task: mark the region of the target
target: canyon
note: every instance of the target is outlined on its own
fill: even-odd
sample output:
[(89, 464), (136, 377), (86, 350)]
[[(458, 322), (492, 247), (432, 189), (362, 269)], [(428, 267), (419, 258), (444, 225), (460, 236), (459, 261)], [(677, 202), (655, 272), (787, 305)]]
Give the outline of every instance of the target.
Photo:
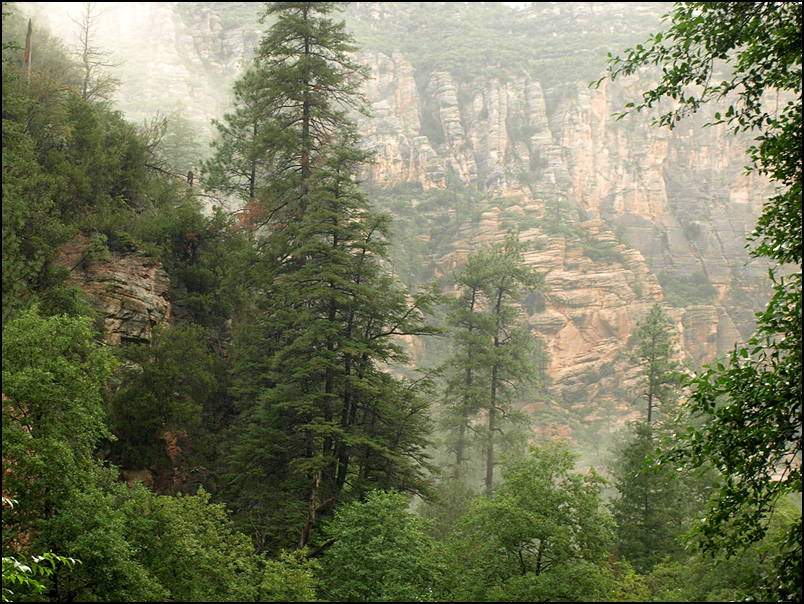
[[(745, 244), (772, 189), (764, 179), (744, 169), (751, 139), (735, 136), (723, 125), (712, 125), (714, 108), (693, 116), (671, 130), (651, 124), (658, 114), (617, 115), (656, 79), (649, 73), (589, 86), (605, 75), (605, 57), (578, 55), (590, 77), (561, 73), (569, 55), (594, 32), (610, 32), (611, 54), (621, 53), (624, 33), (643, 39), (658, 28), (667, 3), (541, 3), (510, 13), (522, 33), (533, 23), (533, 45), (551, 43), (533, 69), (495, 69), (492, 55), (486, 68), (460, 73), (411, 57), (405, 48), (382, 49), (371, 41), (402, 30), (418, 3), (352, 2), (345, 17), (355, 29), (362, 60), (372, 74), (364, 89), (372, 115), (356, 118), (365, 146), (376, 158), (361, 174), (372, 201), (398, 217), (394, 271), (415, 288), (418, 279), (440, 278), (449, 287), (451, 276), (473, 250), (502, 240), (510, 228), (531, 245), (525, 260), (544, 276), (547, 291), (522, 303), (523, 322), (548, 353), (549, 389), (520, 403), (534, 417), (537, 434), (572, 436), (566, 426), (621, 423), (645, 413), (637, 384), (640, 372), (631, 359), (636, 327), (654, 304), (661, 303), (673, 324), (679, 359), (691, 372), (723, 355), (752, 334), (755, 314), (770, 296), (766, 262), (751, 258)], [(256, 21), (260, 3), (126, 3), (107, 3), (98, 42), (126, 53), (115, 103), (136, 123), (178, 110), (206, 144), (212, 135), (211, 119), (220, 119), (227, 108), (228, 92), (265, 28)], [(115, 256), (75, 271), (75, 281), (91, 294), (107, 328), (109, 342), (148, 341), (151, 327), (171, 318), (164, 272), (146, 260)], [(710, 295), (685, 299), (672, 288), (677, 284), (706, 283)], [(438, 39), (424, 33), (417, 42), (440, 52)], [(416, 347), (417, 363), (428, 364), (427, 344)], [(418, 278), (402, 269), (414, 261), (421, 265)], [(457, 191), (451, 204), (438, 197), (438, 191)], [(56, 13), (49, 18), (56, 33), (64, 22)]]

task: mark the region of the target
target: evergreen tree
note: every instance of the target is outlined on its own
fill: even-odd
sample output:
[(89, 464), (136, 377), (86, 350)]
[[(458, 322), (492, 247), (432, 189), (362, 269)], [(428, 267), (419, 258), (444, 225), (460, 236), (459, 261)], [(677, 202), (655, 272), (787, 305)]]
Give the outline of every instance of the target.
[[(206, 188), (234, 198), (242, 205), (265, 199), (267, 195), (264, 191), (272, 181), (264, 164), (270, 140), (269, 136), (271, 111), (263, 88), (264, 74), (258, 66), (253, 66), (233, 85), (234, 106), (232, 112), (224, 115), (223, 122), (212, 121), (219, 134), (212, 143), (213, 156), (203, 164), (203, 181)], [(249, 208), (256, 212), (256, 204)]]
[(616, 525), (617, 542), (620, 554), (640, 572), (647, 571), (667, 556), (679, 556), (684, 549), (680, 539), (686, 523), (701, 507), (695, 504), (694, 485), (701, 481), (685, 480), (675, 476), (673, 471), (656, 463), (652, 456), (655, 452), (655, 437), (666, 435), (666, 421), (656, 421), (655, 410), (661, 403), (663, 418), (670, 418), (678, 396), (677, 391), (680, 381), (676, 370), (680, 367), (674, 358), (675, 351), (669, 321), (659, 304), (654, 304), (645, 319), (638, 323), (637, 335), (639, 339), (631, 358), (641, 369), (640, 387), (647, 402), (647, 411), (645, 419), (630, 426), (623, 432), (615, 446), (613, 463), (610, 468), (617, 493), (611, 505)]
[[(646, 422), (650, 425), (653, 420), (653, 413), (658, 403), (671, 407), (677, 399), (677, 388), (679, 384), (679, 378), (676, 372), (679, 366), (674, 357), (674, 348), (668, 319), (659, 305), (655, 304), (645, 319), (638, 323), (637, 333), (639, 340), (632, 358), (638, 363), (642, 370), (642, 378), (640, 382), (643, 388), (643, 395), (647, 402)], [(671, 409), (664, 409), (666, 414)]]
[(456, 355), (453, 364), (457, 369), (449, 382), (446, 414), (447, 428), (455, 431), (454, 451), (456, 455), (454, 476), (458, 477), (466, 459), (467, 429), (480, 412), (484, 413), (486, 424), (482, 430), (485, 455), (485, 486), (487, 494), (491, 492), (496, 461), (495, 446), (499, 440), (502, 419), (513, 417), (511, 402), (526, 384), (536, 381), (532, 356), (537, 343), (519, 324), (519, 308), (516, 304), (524, 291), (534, 291), (542, 287), (542, 278), (524, 263), (522, 255), (525, 246), (510, 232), (504, 242), (487, 249), (482, 249), (469, 256), (464, 270), (456, 277), (461, 293), (455, 303), (451, 320), (458, 329), (455, 335)]
[(487, 345), (487, 319), (483, 313), (483, 291), (488, 275), (488, 267), (483, 265), (483, 258), (478, 254), (471, 254), (463, 270), (455, 277), (460, 292), (458, 298), (454, 300), (448, 320), (454, 328), (453, 337), (454, 352), (448, 363), (452, 371), (447, 381), (444, 401), (443, 424), (448, 433), (450, 452), (455, 454), (455, 463), (452, 477), (457, 480), (461, 478), (463, 467), (468, 459), (467, 450), (471, 441), (472, 424), (483, 405), (483, 376), (484, 366), (478, 353)]
[(112, 445), (113, 461), (124, 469), (152, 468), (161, 472), (172, 473), (174, 462), (169, 457), (168, 442), (171, 437), (178, 437), (187, 459), (198, 466), (209, 465), (214, 431), (219, 429), (225, 401), (225, 376), (223, 362), (209, 347), (209, 333), (198, 325), (183, 322), (168, 329), (156, 327), (150, 344), (132, 345), (119, 352), (126, 362), (119, 373), (120, 385), (110, 400), (111, 420), (117, 439)]
[(687, 527), (687, 522), (702, 509), (701, 499), (705, 480), (678, 476), (674, 469), (658, 464), (654, 458), (656, 451), (656, 428), (646, 422), (637, 422), (628, 427), (619, 437), (613, 451), (614, 459), (610, 466), (613, 486), (618, 490), (611, 503), (611, 508), (616, 527), (615, 531), (618, 553), (640, 572), (648, 572), (656, 564), (668, 557), (679, 560), (685, 550), (681, 538)]
[(281, 144), (272, 144), (265, 158), (278, 185), (273, 190), (273, 213), (285, 208), (291, 216), (304, 213), (309, 202), (306, 195), (313, 193), (307, 182), (318, 165), (319, 160), (330, 155), (328, 151), (332, 143), (339, 144), (338, 135), (349, 122), (347, 110), (364, 110), (365, 99), (359, 94), (359, 87), (368, 75), (367, 69), (356, 61), (352, 55), (357, 49), (343, 22), (336, 22), (328, 17), (332, 12), (342, 9), (346, 3), (326, 2), (276, 2), (268, 4), (262, 20), (275, 17), (276, 21), (259, 45), (257, 60), (265, 76), (262, 87), (267, 93), (272, 116), (274, 141), (280, 138)]
[(367, 70), (351, 56), (356, 49), (342, 22), (335, 22), (329, 15), (343, 7), (345, 3), (323, 2), (268, 2), (260, 21), (275, 20), (260, 43), (253, 64), (234, 85), (234, 112), (224, 115), (224, 123), (215, 123), (220, 135), (213, 144), (215, 155), (205, 166), (207, 186), (227, 194), (235, 194), (241, 202), (252, 203), (248, 210), (259, 224), (271, 223), (274, 227), (302, 214), (308, 204), (309, 179), (333, 146), (337, 147), (339, 134), (350, 122), (346, 114), (350, 110), (364, 110), (364, 100), (358, 88), (367, 76)]
[(277, 19), (261, 43), (256, 61), (264, 76), (254, 94), (266, 99), (272, 115), (259, 164), (271, 178), (251, 208), (262, 228), (258, 233), (252, 281), (256, 296), (255, 311), (235, 341), (235, 381), (242, 411), (232, 432), (230, 475), (232, 499), (244, 521), (249, 517), (260, 548), (276, 543), (306, 545), (319, 514), (329, 513), (337, 501), (359, 495), (370, 488), (423, 489), (424, 451), (429, 423), (427, 406), (415, 387), (386, 373), (386, 364), (406, 359), (396, 336), (430, 333), (422, 314), (433, 299), (429, 292), (411, 297), (384, 270), (389, 219), (372, 209), (355, 178), (360, 163), (367, 161), (345, 109), (359, 98), (355, 92), (363, 72), (347, 54), (353, 48), (342, 26), (328, 17), (338, 7), (332, 3), (273, 3), (264, 14)]
[(516, 394), (526, 382), (535, 380), (534, 367), (531, 360), (536, 341), (526, 332), (519, 328), (518, 321), (520, 309), (513, 304), (520, 301), (522, 291), (526, 289), (533, 290), (542, 285), (542, 277), (534, 272), (532, 268), (524, 264), (523, 253), (525, 247), (510, 232), (504, 243), (496, 248), (491, 258), (490, 278), (486, 286), (486, 295), (489, 305), (489, 313), (493, 323), (488, 363), (490, 377), (486, 411), (487, 416), (486, 471), (485, 486), (487, 495), (492, 494), (494, 467), (496, 460), (494, 450), (499, 430), (498, 422), (510, 413), (510, 404)]
[(206, 154), (206, 145), (200, 141), (197, 125), (186, 116), (186, 107), (182, 102), (177, 102), (175, 108), (166, 114), (166, 124), (164, 133), (160, 141), (160, 150), (171, 172), (182, 175), (187, 175), (188, 184), (194, 185), (198, 169), (201, 165)]

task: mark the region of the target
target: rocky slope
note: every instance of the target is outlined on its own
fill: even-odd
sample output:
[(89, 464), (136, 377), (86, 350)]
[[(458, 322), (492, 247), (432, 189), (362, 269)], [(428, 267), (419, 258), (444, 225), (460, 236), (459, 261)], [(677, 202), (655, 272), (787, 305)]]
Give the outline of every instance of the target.
[[(524, 307), (527, 323), (549, 351), (554, 406), (583, 421), (638, 415), (635, 392), (636, 372), (628, 358), (636, 325), (656, 301), (664, 303), (676, 326), (680, 358), (695, 366), (709, 362), (752, 332), (754, 314), (768, 297), (767, 266), (750, 258), (743, 246), (769, 193), (767, 183), (743, 171), (748, 140), (733, 137), (719, 127), (701, 128), (707, 116), (688, 120), (672, 131), (651, 127), (649, 115), (635, 115), (619, 121), (612, 117), (650, 81), (649, 73), (634, 81), (603, 82), (596, 88), (587, 84), (604, 73), (604, 60), (579, 50), (586, 39), (599, 45), (627, 30), (642, 38), (659, 27), (659, 17), (666, 6), (660, 3), (577, 3), (547, 3), (512, 16), (511, 30), (545, 49), (526, 68), (454, 72), (429, 66), (399, 50), (365, 46), (361, 55), (373, 74), (365, 89), (374, 113), (359, 124), (366, 146), (375, 152), (377, 161), (363, 175), (378, 204), (385, 203), (383, 191), (414, 183), (418, 188), (390, 211), (419, 215), (424, 222), (415, 241), (399, 238), (398, 247), (422, 250), (431, 275), (448, 277), (473, 248), (501, 239), (509, 227), (534, 244), (526, 259), (544, 275), (549, 288), (542, 298)], [(209, 119), (223, 114), (228, 87), (259, 36), (258, 3), (130, 3), (112, 3), (105, 16), (105, 42), (125, 40), (136, 58), (156, 48), (123, 76), (119, 102), (133, 119), (171, 110), (179, 98), (202, 134), (210, 133)], [(358, 30), (386, 37), (397, 35), (416, 8), (413, 3), (352, 3), (349, 18)], [(672, 280), (662, 288), (658, 278), (688, 279), (697, 272), (716, 289), (710, 299), (670, 300)], [(475, 201), (470, 211), (434, 204), (419, 204), (431, 190), (475, 191)], [(439, 39), (423, 31), (415, 43), (446, 52)], [(584, 66), (585, 80), (567, 68), (573, 60), (600, 63)], [(432, 226), (447, 221), (452, 225), (449, 238)], [(530, 402), (533, 412), (546, 404)]]

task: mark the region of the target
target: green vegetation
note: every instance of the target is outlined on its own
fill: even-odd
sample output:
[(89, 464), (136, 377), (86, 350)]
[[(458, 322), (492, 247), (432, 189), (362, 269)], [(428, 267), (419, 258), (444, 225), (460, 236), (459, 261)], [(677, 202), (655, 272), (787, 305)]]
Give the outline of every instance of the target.
[(252, 67), (233, 85), (234, 112), (225, 114), (222, 122), (213, 122), (219, 134), (212, 143), (213, 157), (204, 164), (204, 177), (205, 187), (225, 196), (234, 196), (242, 206), (268, 195), (267, 189), (272, 181), (272, 175), (265, 165), (265, 157), (274, 138), (280, 136), (276, 130), (271, 130), (270, 101), (263, 87), (263, 79), (267, 76), (258, 68)]
[(573, 472), (573, 456), (564, 445), (554, 443), (544, 447), (533, 447), (526, 458), (509, 466), (502, 482), (490, 498), (474, 500), (458, 522), (448, 541), (448, 560), (456, 565), (448, 577), (449, 601), (517, 601), (530, 602), (547, 600), (590, 601), (605, 599), (613, 585), (612, 569), (608, 563), (611, 540), (611, 523), (599, 497), (603, 480), (593, 471), (586, 476)]
[[(460, 83), (468, 83), (478, 77), (509, 80), (526, 74), (540, 81), (546, 88), (568, 81), (588, 81), (598, 77), (604, 66), (607, 51), (614, 47), (623, 47), (637, 41), (648, 26), (655, 25), (656, 13), (652, 11), (628, 10), (612, 19), (610, 27), (599, 27), (589, 30), (583, 17), (577, 18), (571, 6), (534, 4), (532, 8), (549, 13), (549, 18), (540, 15), (523, 18), (517, 16), (517, 10), (500, 3), (468, 3), (457, 12), (449, 2), (428, 3), (408, 2), (396, 4), (396, 10), (405, 16), (399, 27), (391, 31), (378, 28), (372, 19), (363, 17), (356, 8), (351, 10), (349, 23), (361, 47), (368, 52), (381, 52), (389, 56), (399, 49), (413, 65), (419, 75), (425, 76), (438, 71), (450, 72)], [(428, 39), (439, 40), (437, 46), (421, 42)]]
[(588, 257), (596, 262), (613, 263), (625, 264), (624, 258), (621, 252), (614, 249), (618, 244), (611, 242), (604, 242), (592, 237), (584, 237), (581, 242), (584, 256)]
[[(51, 51), (46, 33), (34, 30), (42, 71), (35, 71), (29, 81), (20, 73), (18, 20), (8, 16), (7, 39), (18, 41), (4, 49), (3, 94), (4, 196), (3, 213), (3, 320), (14, 310), (40, 301), (43, 308), (64, 312), (77, 305), (63, 285), (69, 273), (56, 261), (60, 249), (81, 234), (91, 241), (87, 259), (105, 259), (109, 252), (143, 252), (163, 261), (171, 276), (173, 288), (193, 294), (199, 320), (212, 327), (211, 304), (219, 315), (231, 312), (236, 291), (222, 284), (222, 265), (210, 276), (209, 256), (222, 256), (222, 249), (237, 249), (240, 233), (229, 230), (229, 220), (219, 213), (210, 218), (203, 216), (200, 203), (187, 186), (184, 173), (178, 178), (169, 168), (178, 162), (160, 146), (166, 124), (163, 120), (143, 128), (134, 127), (103, 103), (86, 102), (77, 92), (82, 84), (72, 68), (52, 58), (64, 55), (58, 47)], [(205, 283), (199, 283), (200, 273), (206, 273)]]
[(427, 534), (427, 526), (422, 518), (408, 510), (409, 498), (395, 491), (368, 493), (363, 502), (354, 501), (338, 509), (326, 532), (333, 543), (323, 560), (323, 576), (327, 581), (322, 586), (331, 601), (356, 602), (394, 602), (435, 601), (435, 590), (439, 577), (439, 543)]
[(678, 371), (680, 367), (676, 359), (675, 343), (671, 334), (669, 321), (659, 304), (655, 304), (644, 320), (638, 323), (637, 335), (639, 339), (631, 360), (641, 368), (641, 379), (639, 383), (642, 389), (642, 395), (647, 403), (646, 423), (651, 425), (654, 411), (661, 404), (660, 412), (665, 416), (672, 415), (677, 401), (680, 378)]
[[(231, 530), (226, 510), (204, 494), (178, 499), (127, 486), (100, 455), (114, 444), (124, 450), (137, 442), (124, 432), (116, 441), (109, 386), (122, 376), (124, 385), (119, 397), (130, 396), (149, 408), (152, 438), (158, 426), (194, 426), (196, 406), (215, 395), (202, 372), (185, 384), (187, 364), (205, 367), (195, 355), (216, 340), (200, 327), (175, 326), (173, 335), (188, 333), (153, 349), (128, 351), (152, 381), (113, 374), (113, 350), (97, 345), (93, 311), (78, 287), (67, 283), (70, 272), (58, 260), (65, 244), (87, 242), (80, 263), (103, 263), (122, 253), (148, 253), (170, 270), (173, 287), (199, 296), (189, 310), (214, 331), (230, 317), (236, 291), (220, 297), (226, 265), (219, 257), (240, 238), (221, 214), (206, 219), (195, 196), (163, 166), (172, 160), (159, 148), (155, 130), (134, 128), (106, 104), (82, 97), (82, 78), (61, 50), (41, 29), (32, 30), (37, 59), (29, 77), (21, 68), (23, 21), (3, 7), (3, 463), (4, 489), (19, 503), (3, 513), (4, 599), (12, 599), (6, 580), (14, 582), (13, 599), (149, 601), (164, 599), (201, 601), (252, 599), (257, 581), (257, 559), (247, 538)], [(212, 275), (202, 283), (197, 277), (204, 269)], [(149, 457), (156, 451), (143, 446), (140, 453)]]
[[(694, 542), (705, 551), (734, 556), (766, 537), (773, 514), (789, 495), (801, 497), (801, 437), (802, 366), (801, 283), (802, 240), (801, 125), (802, 121), (801, 78), (802, 12), (799, 3), (678, 2), (668, 16), (667, 32), (652, 35), (648, 42), (611, 61), (611, 77), (629, 76), (645, 65), (661, 65), (664, 73), (658, 85), (642, 93), (642, 100), (626, 106), (638, 110), (654, 107), (663, 99), (674, 99), (674, 109), (659, 116), (659, 124), (671, 127), (706, 103), (729, 103), (714, 115), (715, 122), (727, 124), (734, 132), (757, 131), (756, 145), (749, 150), (752, 170), (768, 176), (780, 191), (768, 201), (751, 238), (755, 243), (753, 254), (787, 266), (791, 273), (786, 278), (771, 270), (775, 294), (759, 318), (757, 333), (742, 347), (686, 383), (692, 393), (684, 407), (682, 430), (674, 444), (668, 444), (664, 453), (671, 463), (693, 468), (715, 466), (723, 475), (723, 483), (710, 500), (705, 518), (694, 530)], [(777, 539), (778, 554), (774, 561), (775, 571), (764, 578), (763, 599), (801, 600), (802, 535), (800, 515)], [(771, 91), (792, 97), (773, 109), (763, 102), (763, 96)], [(717, 71), (719, 60), (731, 67), (724, 75)]]
[[(123, 469), (156, 468), (166, 473), (171, 471), (171, 461), (167, 448), (167, 439), (177, 435), (192, 443), (192, 452), (187, 462), (192, 466), (201, 466), (210, 462), (214, 451), (214, 433), (219, 430), (228, 411), (227, 405), (225, 365), (213, 348), (209, 331), (195, 324), (178, 324), (166, 329), (155, 328), (150, 344), (136, 344), (119, 351), (125, 362), (118, 373), (121, 384), (110, 400), (111, 425), (117, 438), (112, 447), (113, 458)], [(165, 445), (160, 449), (156, 444), (161, 442)]]
[(232, 531), (223, 507), (210, 505), (208, 494), (178, 499), (155, 495), (141, 487), (130, 488), (117, 480), (117, 472), (93, 454), (111, 434), (104, 422), (103, 394), (113, 362), (110, 352), (94, 343), (89, 318), (39, 317), (35, 308), (8, 322), (3, 331), (3, 484), (19, 503), (3, 513), (3, 556), (16, 558), (25, 552), (59, 551), (81, 561), (80, 565), (56, 564), (52, 572), (37, 579), (45, 587), (23, 582), (21, 589), (39, 591), (44, 601), (79, 600), (151, 601), (160, 599), (223, 600), (243, 601), (253, 588), (256, 560), (247, 538)]
[[(533, 424), (579, 427), (579, 416), (561, 408), (546, 389), (546, 352), (518, 315), (547, 309), (542, 277), (523, 262), (524, 247), (513, 232), (500, 244), (478, 249), (454, 275), (454, 303), (446, 304), (430, 258), (446, 253), (460, 226), (477, 220), (490, 201), (478, 190), (450, 182), (445, 191), (404, 183), (377, 196), (383, 207), (401, 216), (396, 224), (370, 204), (355, 175), (366, 158), (347, 109), (360, 109), (363, 72), (337, 11), (342, 3), (270, 3), (263, 11), (267, 34), (234, 91), (235, 107), (218, 125), (219, 136), (201, 175), (216, 194), (244, 203), (237, 215), (202, 206), (200, 191), (184, 175), (204, 157), (180, 111), (140, 127), (128, 123), (99, 89), (95, 63), (76, 63), (46, 33), (34, 27), (35, 59), (29, 76), (21, 61), (27, 24), (10, 4), (3, 5), (3, 350), (3, 601), (703, 601), (800, 599), (800, 413), (801, 387), (800, 6), (789, 3), (683, 3), (674, 10), (670, 32), (612, 65), (618, 77), (647, 62), (666, 65), (665, 80), (643, 99), (647, 109), (661, 96), (682, 97), (681, 112), (735, 88), (743, 99), (716, 119), (762, 132), (751, 158), (779, 187), (753, 237), (757, 255), (776, 261), (774, 296), (747, 346), (685, 382), (678, 425), (670, 421), (677, 391), (668, 321), (656, 305), (634, 333), (633, 377), (640, 373), (649, 416), (619, 436), (605, 479), (558, 441), (527, 448), (513, 427), (526, 383), (533, 383), (526, 400), (543, 406)], [(389, 48), (402, 40), (422, 69), (453, 68), (463, 84), (476, 76), (515, 77), (525, 68), (557, 82), (559, 74), (538, 72), (553, 51), (589, 40), (609, 44), (620, 35), (584, 31), (584, 16), (553, 4), (540, 7), (561, 17), (557, 40), (528, 38), (504, 6), (397, 3), (411, 17), (404, 29), (381, 36), (366, 20), (357, 26), (362, 37)], [(105, 345), (104, 318), (72, 278), (82, 269), (108, 265), (135, 254), (168, 271), (172, 315), (167, 325), (153, 325), (149, 342)], [(612, 244), (588, 237), (568, 220), (570, 206), (555, 196), (536, 226), (578, 244), (594, 262), (623, 262)], [(617, 410), (608, 394), (628, 398), (615, 367), (624, 357), (574, 378), (562, 391), (568, 408), (601, 380), (597, 427)], [(453, 329), (439, 352), (448, 363), (437, 378), (415, 374), (408, 344), (441, 332), (439, 324)], [(716, 293), (703, 275), (661, 277), (668, 304), (712, 302)], [(689, 93), (677, 87), (708, 68), (709, 56), (734, 59), (731, 80)], [(757, 95), (772, 87), (799, 95), (776, 115), (765, 115)], [(410, 32), (439, 34), (447, 50), (439, 55), (420, 43), (412, 50)], [(480, 61), (496, 36), (504, 68)], [(585, 73), (584, 51), (554, 64)], [(251, 7), (237, 5), (223, 22), (231, 27)], [(436, 405), (444, 421), (438, 446), (433, 435)], [(527, 136), (521, 114), (508, 124)], [(636, 11), (622, 22), (634, 28), (642, 19)], [(678, 112), (659, 119), (672, 125)]]
[(701, 272), (696, 272), (689, 276), (662, 272), (657, 275), (659, 282), (662, 287), (666, 302), (672, 306), (684, 308), (689, 306), (714, 303), (719, 291), (714, 287), (707, 276)]
[[(15, 596), (14, 589), (21, 590), (26, 593), (40, 594), (45, 590), (45, 586), (36, 577), (50, 577), (59, 564), (71, 567), (81, 562), (70, 558), (54, 554), (49, 552), (33, 556), (29, 562), (24, 555), (2, 556), (2, 602), (10, 602)], [(13, 508), (17, 501), (3, 497), (3, 507)]]

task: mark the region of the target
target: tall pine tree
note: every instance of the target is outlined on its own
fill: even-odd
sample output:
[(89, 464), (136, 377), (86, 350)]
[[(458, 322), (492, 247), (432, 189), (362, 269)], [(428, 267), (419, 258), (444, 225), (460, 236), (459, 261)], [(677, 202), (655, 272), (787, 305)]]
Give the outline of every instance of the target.
[(668, 558), (680, 560), (685, 553), (681, 536), (696, 513), (700, 513), (708, 476), (679, 476), (676, 467), (659, 464), (654, 458), (658, 443), (668, 436), (668, 425), (673, 419), (680, 386), (679, 363), (675, 360), (674, 337), (668, 318), (658, 303), (653, 305), (647, 315), (638, 325), (637, 333), (639, 339), (631, 359), (641, 368), (640, 392), (647, 402), (647, 412), (644, 420), (629, 425), (620, 435), (615, 445), (610, 470), (613, 485), (617, 491), (610, 504), (615, 523), (618, 553), (641, 572), (648, 572), (656, 564)]
[[(264, 146), (256, 163), (266, 178), (250, 208), (258, 220), (253, 280), (256, 297), (254, 316), (247, 320), (235, 342), (235, 374), (241, 410), (234, 427), (229, 470), (231, 502), (252, 527), (260, 547), (307, 543), (319, 515), (330, 512), (337, 502), (355, 497), (372, 488), (394, 488), (416, 492), (424, 489), (425, 448), (429, 422), (426, 404), (413, 386), (389, 374), (387, 364), (406, 359), (397, 336), (430, 333), (423, 315), (432, 299), (431, 295), (409, 296), (384, 270), (389, 219), (371, 208), (355, 177), (361, 163), (367, 160), (346, 111), (362, 106), (358, 88), (365, 72), (348, 54), (355, 49), (342, 24), (329, 18), (337, 3), (270, 3), (264, 16), (277, 18), (259, 47), (256, 68), (264, 77), (252, 79), (251, 96), (265, 100), (270, 117), (266, 120)], [(222, 161), (220, 174), (229, 167)]]
[(521, 300), (521, 293), (526, 290), (533, 291), (542, 286), (543, 278), (524, 262), (523, 253), (525, 246), (510, 232), (504, 242), (493, 249), (489, 260), (490, 264), (489, 279), (485, 287), (489, 313), (493, 322), (488, 360), (490, 375), (486, 409), (487, 421), (486, 447), (486, 472), (485, 485), (487, 496), (491, 495), (493, 487), (494, 467), (496, 463), (495, 445), (498, 440), (499, 423), (508, 415), (511, 401), (524, 384), (535, 380), (534, 366), (531, 361), (536, 341), (519, 326), (520, 307), (515, 304)]
[[(543, 287), (543, 278), (523, 262), (524, 245), (510, 232), (504, 242), (486, 249), (481, 249), (470, 255), (464, 268), (456, 277), (459, 295), (453, 306), (451, 321), (456, 328), (454, 335), (455, 355), (451, 364), (455, 370), (448, 381), (445, 411), (446, 428), (453, 434), (451, 448), (455, 455), (454, 478), (459, 478), (467, 458), (470, 428), (481, 434), (485, 453), (485, 486), (487, 494), (491, 493), (496, 462), (495, 446), (500, 438), (502, 420), (511, 415), (510, 403), (525, 384), (536, 380), (532, 358), (536, 345), (535, 340), (521, 328), (518, 305), (523, 291), (534, 291)], [(481, 428), (479, 422), (482, 414), (486, 424)]]
[(642, 376), (640, 383), (643, 388), (642, 393), (647, 402), (646, 422), (652, 424), (654, 411), (658, 404), (672, 406), (677, 400), (677, 390), (680, 384), (680, 378), (678, 373), (679, 363), (673, 358), (675, 353), (668, 319), (659, 304), (655, 304), (645, 319), (638, 324), (637, 334), (639, 339), (632, 359), (640, 365)]
[(459, 294), (452, 304), (448, 320), (452, 327), (453, 354), (449, 361), (449, 366), (452, 370), (447, 380), (443, 411), (443, 423), (448, 433), (448, 447), (455, 456), (455, 464), (452, 477), (457, 480), (461, 478), (464, 466), (468, 459), (468, 450), (473, 429), (472, 424), (483, 405), (484, 388), (482, 374), (485, 367), (477, 353), (487, 344), (488, 320), (483, 311), (483, 290), (488, 278), (488, 267), (481, 254), (476, 253), (469, 256), (463, 270), (455, 276)]

